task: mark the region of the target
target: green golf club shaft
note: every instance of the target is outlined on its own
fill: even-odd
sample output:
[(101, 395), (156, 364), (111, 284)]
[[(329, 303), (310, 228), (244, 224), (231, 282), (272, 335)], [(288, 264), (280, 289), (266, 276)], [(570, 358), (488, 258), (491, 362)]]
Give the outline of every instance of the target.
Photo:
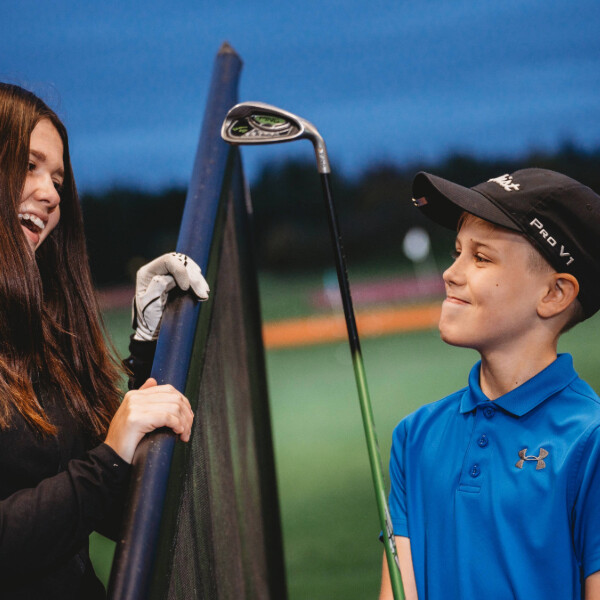
[(350, 290), (345, 259), (337, 217), (330, 186), (328, 173), (321, 173), (321, 178), (324, 197), (326, 201), (329, 224), (334, 250), (337, 274), (344, 312), (363, 422), (370, 465), (386, 555), (392, 589), (395, 600), (404, 600), (404, 596), (402, 583), (387, 501), (382, 469), (381, 457), (376, 434), (372, 409), (368, 389)]

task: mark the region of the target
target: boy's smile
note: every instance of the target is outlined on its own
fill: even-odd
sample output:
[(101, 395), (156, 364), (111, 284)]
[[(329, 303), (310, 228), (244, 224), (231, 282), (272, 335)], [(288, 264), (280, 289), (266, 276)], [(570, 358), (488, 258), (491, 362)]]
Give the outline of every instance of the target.
[(520, 235), (501, 228), (497, 228), (476, 217), (468, 217), (460, 229), (456, 241), (456, 257), (454, 263), (443, 273), (447, 297), (443, 304), (439, 325), (441, 336), (444, 341), (453, 345), (469, 347), (482, 352), (520, 346), (537, 325), (539, 318), (537, 314), (538, 303), (548, 293), (548, 272), (532, 269), (529, 264), (532, 248), (525, 238)]

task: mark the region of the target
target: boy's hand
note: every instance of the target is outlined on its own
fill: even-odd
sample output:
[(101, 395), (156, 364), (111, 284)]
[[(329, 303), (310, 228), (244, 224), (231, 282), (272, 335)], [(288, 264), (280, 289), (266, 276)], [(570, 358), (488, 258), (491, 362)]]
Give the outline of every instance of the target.
[(164, 309), (167, 301), (168, 292), (177, 286), (184, 291), (191, 289), (192, 293), (200, 300), (208, 300), (209, 287), (201, 272), (200, 268), (192, 259), (181, 253), (170, 253), (162, 256), (145, 265), (138, 270), (136, 277), (136, 292), (133, 304), (132, 326), (135, 330), (134, 339), (145, 341), (157, 340)]

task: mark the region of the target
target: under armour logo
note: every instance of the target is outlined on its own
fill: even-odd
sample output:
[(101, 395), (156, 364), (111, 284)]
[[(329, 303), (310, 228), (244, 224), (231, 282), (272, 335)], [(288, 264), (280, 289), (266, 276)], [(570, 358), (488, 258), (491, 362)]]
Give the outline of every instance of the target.
[(524, 461), (537, 461), (536, 471), (537, 470), (543, 469), (547, 466), (543, 459), (548, 456), (549, 453), (544, 448), (540, 448), (540, 452), (539, 456), (527, 456), (527, 448), (522, 449), (518, 452), (520, 459), (516, 464), (516, 468), (522, 469), (523, 467)]
[(520, 184), (513, 183), (513, 179), (511, 175), (507, 174), (502, 175), (496, 178), (489, 179), (488, 182), (494, 182), (501, 186), (505, 191), (509, 192), (514, 191), (518, 191), (520, 188)]

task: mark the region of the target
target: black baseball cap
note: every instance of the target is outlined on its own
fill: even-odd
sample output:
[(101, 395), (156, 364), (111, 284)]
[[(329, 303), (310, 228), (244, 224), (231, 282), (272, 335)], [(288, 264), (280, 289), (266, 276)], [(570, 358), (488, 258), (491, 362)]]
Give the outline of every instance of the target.
[(487, 221), (524, 235), (558, 272), (570, 273), (577, 278), (580, 286), (579, 296), (586, 318), (594, 314), (600, 307), (600, 196), (588, 187), (567, 176), (551, 170), (536, 168), (528, 168), (494, 178), (470, 188), (465, 187), (424, 172), (419, 172), (413, 182), (413, 202), (428, 218), (441, 225), (456, 231), (460, 216), (465, 211)]

